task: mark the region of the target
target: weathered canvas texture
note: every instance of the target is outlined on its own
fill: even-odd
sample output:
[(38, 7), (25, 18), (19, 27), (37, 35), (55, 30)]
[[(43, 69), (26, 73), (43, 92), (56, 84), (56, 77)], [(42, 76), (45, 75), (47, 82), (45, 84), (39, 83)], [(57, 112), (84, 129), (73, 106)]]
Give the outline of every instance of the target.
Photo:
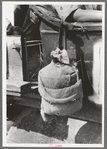
[(58, 115), (62, 116), (66, 115), (70, 115), (74, 113), (82, 108), (82, 99), (83, 95), (82, 88), (82, 83), (81, 79), (78, 80), (76, 69), (68, 65), (58, 65), (53, 62), (51, 62), (51, 63), (39, 71), (38, 80), (38, 84), (39, 92), (42, 97), (41, 109), (45, 111), (44, 112), (50, 115)]

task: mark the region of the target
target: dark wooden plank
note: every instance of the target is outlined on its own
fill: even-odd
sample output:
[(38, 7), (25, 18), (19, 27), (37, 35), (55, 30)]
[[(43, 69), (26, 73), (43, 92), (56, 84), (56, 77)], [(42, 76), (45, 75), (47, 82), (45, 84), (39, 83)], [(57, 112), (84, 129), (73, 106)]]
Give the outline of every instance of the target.
[(35, 99), (38, 98), (36, 99), (41, 99), (41, 96), (38, 94), (31, 92), (30, 93), (24, 94), (21, 96), (23, 97)]
[(7, 95), (7, 102), (13, 104), (20, 105), (28, 107), (36, 108), (40, 109), (41, 100), (39, 99), (38, 98), (38, 97), (34, 99), (30, 98), (22, 97), (21, 96), (19, 97), (17, 96)]
[(29, 81), (29, 75), (28, 62), (28, 54), (27, 50), (26, 39), (22, 37), (21, 39), (22, 47), (22, 62), (23, 68), (22, 66), (23, 70), (23, 81)]

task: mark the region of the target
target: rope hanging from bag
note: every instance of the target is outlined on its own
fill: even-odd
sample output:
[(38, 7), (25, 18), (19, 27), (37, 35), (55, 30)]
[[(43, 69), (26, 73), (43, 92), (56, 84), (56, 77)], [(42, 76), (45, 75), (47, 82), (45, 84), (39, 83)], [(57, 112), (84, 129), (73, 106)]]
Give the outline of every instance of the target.
[(65, 28), (63, 24), (61, 24), (61, 27), (59, 29), (59, 39), (58, 43), (59, 47), (60, 50), (67, 49), (66, 38)]

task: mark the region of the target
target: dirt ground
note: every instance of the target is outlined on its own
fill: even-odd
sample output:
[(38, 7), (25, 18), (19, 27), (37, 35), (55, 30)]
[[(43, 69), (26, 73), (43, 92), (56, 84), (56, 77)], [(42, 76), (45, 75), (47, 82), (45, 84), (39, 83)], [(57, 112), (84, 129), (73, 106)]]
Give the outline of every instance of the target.
[(101, 144), (102, 142), (102, 127), (101, 123), (97, 123), (84, 121), (71, 118), (63, 117), (51, 117), (49, 122), (43, 122), (42, 118), (38, 109), (28, 108), (16, 106), (10, 106), (8, 107), (7, 124), (7, 143), (28, 143), (47, 144), (94, 144)]

